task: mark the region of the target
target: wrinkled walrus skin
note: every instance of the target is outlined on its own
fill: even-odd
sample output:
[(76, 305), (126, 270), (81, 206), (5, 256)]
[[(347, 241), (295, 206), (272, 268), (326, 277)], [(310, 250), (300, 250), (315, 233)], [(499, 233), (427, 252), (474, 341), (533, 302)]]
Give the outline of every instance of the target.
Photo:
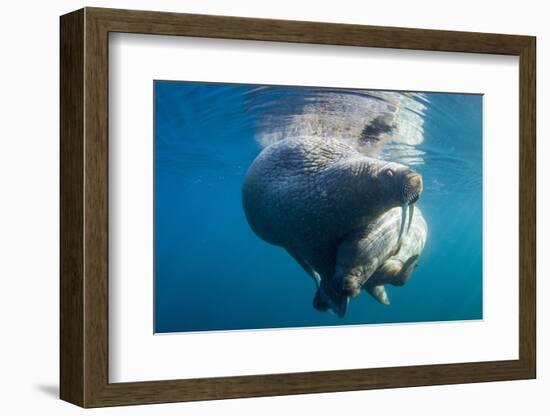
[[(390, 284), (397, 286), (401, 286), (405, 284), (416, 265), (425, 245), (427, 236), (427, 224), (420, 210), (416, 208), (410, 218), (410, 223), (402, 227), (403, 216), (400, 208), (393, 208), (380, 216), (366, 227), (350, 233), (339, 246), (336, 259), (335, 282), (351, 281), (356, 296), (362, 288), (369, 293), (381, 303), (389, 305), (389, 300), (383, 285)], [(404, 229), (402, 236), (399, 232)]]
[(422, 180), (419, 174), (405, 166), (364, 156), (351, 147), (336, 140), (311, 137), (286, 138), (265, 148), (254, 161), (246, 174), (243, 186), (243, 206), (249, 224), (254, 232), (265, 241), (285, 248), (322, 289), (332, 310), (339, 316), (345, 315), (349, 295), (333, 285), (336, 255), (339, 244), (350, 231), (363, 227), (389, 209), (414, 204), (422, 192)]

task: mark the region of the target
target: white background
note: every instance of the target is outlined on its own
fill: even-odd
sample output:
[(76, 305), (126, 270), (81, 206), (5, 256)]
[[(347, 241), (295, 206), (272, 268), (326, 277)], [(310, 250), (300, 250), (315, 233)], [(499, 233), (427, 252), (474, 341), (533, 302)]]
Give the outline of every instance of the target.
[(542, 189), (548, 178), (549, 170), (541, 165), (550, 162), (550, 147), (544, 142), (542, 125), (546, 101), (550, 96), (544, 65), (550, 53), (550, 34), (544, 2), (527, 0), (513, 3), (468, 1), (446, 3), (435, 1), (400, 1), (367, 3), (352, 0), (299, 2), (291, 0), (273, 2), (196, 0), (192, 1), (60, 1), (5, 3), (2, 12), (2, 42), (1, 135), (3, 146), (0, 158), (2, 201), (0, 212), (1, 275), (6, 284), (0, 294), (0, 313), (3, 333), (0, 346), (1, 392), (0, 410), (7, 414), (77, 414), (83, 410), (57, 400), (58, 372), (58, 54), (58, 15), (85, 5), (278, 18), (525, 34), (538, 35), (538, 159), (539, 163), (538, 306), (539, 355), (537, 380), (314, 395), (148, 406), (129, 408), (87, 411), (88, 414), (176, 414), (180, 415), (241, 414), (272, 414), (309, 412), (326, 415), (344, 412), (349, 415), (370, 413), (439, 415), (490, 414), (516, 414), (545, 415), (549, 410), (550, 366), (544, 352), (549, 330), (542, 331), (546, 318), (545, 300), (550, 300), (543, 274), (549, 260), (543, 258), (543, 247), (550, 231), (542, 213), (549, 210), (549, 201), (543, 201)]
[[(114, 34), (110, 42), (110, 107), (109, 180), (110, 190), (109, 279), (110, 381), (117, 382), (312, 371), (514, 359), (518, 359), (518, 252), (519, 193), (508, 191), (519, 188), (518, 120), (518, 57), (335, 47), (320, 45), (296, 45), (225, 40), (191, 39), (142, 35)], [(484, 226), (483, 231), (483, 321), (423, 323), (404, 325), (365, 325), (315, 328), (152, 335), (153, 312), (153, 79), (219, 81), (365, 88), (483, 93)], [(361, 345), (362, 355), (336, 353), (348, 345)], [(507, 240), (502, 238), (502, 224), (510, 224)]]

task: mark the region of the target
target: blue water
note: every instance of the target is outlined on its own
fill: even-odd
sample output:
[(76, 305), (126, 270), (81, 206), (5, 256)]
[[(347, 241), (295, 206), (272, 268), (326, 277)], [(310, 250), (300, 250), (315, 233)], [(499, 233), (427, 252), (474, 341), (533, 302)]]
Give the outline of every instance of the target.
[[(482, 319), (482, 96), (473, 94), (411, 93), (328, 90), (297, 87), (263, 87), (240, 85), (155, 81), (154, 89), (155, 109), (155, 190), (155, 332), (174, 332), (410, 322)], [(315, 288), (313, 281), (283, 249), (260, 240), (248, 226), (241, 203), (241, 187), (247, 169), (263, 147), (291, 133), (339, 135), (344, 140), (355, 140), (356, 134), (349, 126), (359, 127), (371, 113), (386, 113), (399, 125), (395, 141), (378, 150), (380, 157), (409, 164), (423, 175), (424, 191), (418, 204), (426, 219), (429, 228), (426, 247), (410, 280), (402, 287), (386, 286), (391, 302), (390, 306), (381, 305), (365, 293), (351, 300), (346, 316), (342, 318), (315, 310), (312, 305)]]

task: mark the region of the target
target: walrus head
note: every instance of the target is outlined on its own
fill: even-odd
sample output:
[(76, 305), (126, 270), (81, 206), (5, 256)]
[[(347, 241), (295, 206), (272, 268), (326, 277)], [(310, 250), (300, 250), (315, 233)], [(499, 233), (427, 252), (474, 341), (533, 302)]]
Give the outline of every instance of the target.
[(382, 165), (378, 172), (379, 186), (382, 192), (387, 199), (392, 201), (395, 205), (414, 204), (419, 198), (423, 189), (422, 176), (415, 171), (401, 164), (391, 162)]
[(400, 244), (406, 227), (408, 232), (411, 224), (414, 212), (414, 204), (418, 201), (423, 189), (423, 185), (422, 176), (415, 171), (403, 165), (395, 163), (388, 163), (383, 165), (378, 173), (380, 194), (385, 202), (386, 200), (389, 206), (402, 206), (402, 215), (401, 226), (398, 239)]

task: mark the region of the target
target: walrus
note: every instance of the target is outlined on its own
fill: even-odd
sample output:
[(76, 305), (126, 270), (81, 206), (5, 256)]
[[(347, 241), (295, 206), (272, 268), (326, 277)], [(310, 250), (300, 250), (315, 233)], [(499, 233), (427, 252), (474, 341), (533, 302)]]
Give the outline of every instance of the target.
[(383, 304), (389, 304), (389, 300), (383, 285), (390, 284), (397, 286), (404, 285), (415, 267), (424, 248), (427, 236), (427, 224), (420, 210), (411, 207), (407, 225), (403, 220), (403, 216), (400, 208), (393, 208), (383, 214), (363, 228), (353, 231), (340, 244), (337, 251), (334, 284), (339, 285), (351, 296), (357, 295), (362, 288)]
[(242, 201), (248, 223), (257, 236), (267, 242), (285, 248), (288, 252), (315, 281), (326, 297), (330, 307), (338, 316), (343, 316), (346, 311), (349, 293), (343, 288), (334, 285), (335, 262), (339, 244), (351, 231), (364, 227), (383, 213), (395, 207), (402, 207), (402, 218), (406, 218), (407, 208), (417, 201), (422, 191), (422, 176), (406, 166), (365, 156), (350, 146), (335, 139), (311, 137), (294, 137), (283, 139), (264, 148), (251, 165), (245, 175), (242, 192)]

